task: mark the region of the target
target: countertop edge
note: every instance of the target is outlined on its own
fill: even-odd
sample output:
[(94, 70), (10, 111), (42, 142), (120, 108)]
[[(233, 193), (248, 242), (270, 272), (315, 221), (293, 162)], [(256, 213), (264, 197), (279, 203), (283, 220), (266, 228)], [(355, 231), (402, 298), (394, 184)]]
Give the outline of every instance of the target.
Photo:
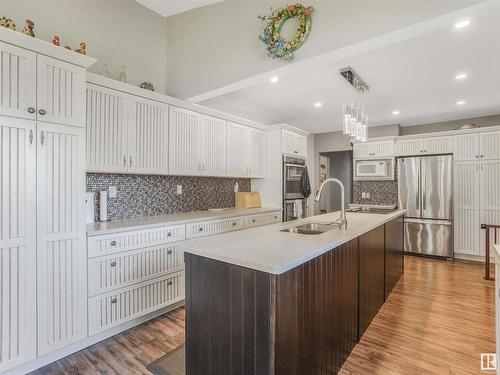
[[(135, 219), (140, 221), (141, 217), (130, 219), (119, 219), (103, 223), (86, 223), (86, 236), (91, 237), (110, 234), (157, 228), (167, 226), (179, 225), (205, 221), (244, 216), (263, 214), (273, 212), (281, 212), (283, 209), (276, 207), (253, 208), (243, 209), (235, 208), (224, 211), (214, 211), (211, 215), (205, 216), (208, 211), (196, 211), (185, 213), (186, 215), (191, 214), (195, 216), (197, 212), (204, 214), (197, 217), (182, 219), (177, 219), (172, 217), (180, 214), (164, 215), (158, 215), (159, 222), (150, 223), (125, 225), (121, 227), (97, 229), (91, 228), (97, 225), (116, 224), (130, 220), (132, 223)], [(249, 211), (246, 213), (233, 212), (236, 210)], [(145, 216), (144, 218), (154, 218), (154, 216)], [(168, 216), (172, 216), (170, 220)], [(162, 222), (161, 218), (165, 218)]]
[(361, 231), (356, 231), (346, 238), (340, 239), (318, 249), (312, 251), (305, 256), (296, 259), (280, 267), (270, 267), (260, 264), (246, 262), (238, 259), (225, 256), (220, 256), (216, 254), (208, 254), (202, 250), (198, 250), (189, 246), (189, 241), (183, 244), (184, 252), (195, 255), (247, 268), (257, 271), (278, 275), (282, 274), (321, 255), (342, 245), (400, 216), (404, 216), (406, 211), (403, 210), (396, 213), (388, 214), (385, 220), (379, 221), (375, 224), (369, 226)]

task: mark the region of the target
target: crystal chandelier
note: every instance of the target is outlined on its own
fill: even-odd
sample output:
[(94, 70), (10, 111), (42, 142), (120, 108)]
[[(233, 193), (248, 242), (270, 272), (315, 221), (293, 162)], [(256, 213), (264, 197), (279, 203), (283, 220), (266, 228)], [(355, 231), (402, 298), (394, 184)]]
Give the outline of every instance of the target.
[[(355, 104), (354, 101), (350, 101), (343, 104), (343, 133), (363, 142), (367, 140), (368, 117), (365, 112), (364, 106), (359, 104)], [(368, 86), (351, 67), (340, 69), (339, 73), (349, 82), (358, 93), (362, 94), (369, 90)]]

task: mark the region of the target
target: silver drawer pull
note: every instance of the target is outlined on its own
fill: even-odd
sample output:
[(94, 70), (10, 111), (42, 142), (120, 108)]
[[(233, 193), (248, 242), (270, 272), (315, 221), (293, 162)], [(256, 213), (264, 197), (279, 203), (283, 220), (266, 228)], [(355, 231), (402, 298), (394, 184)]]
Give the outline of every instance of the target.
[(252, 222), (255, 223), (256, 221), (256, 219), (252, 219)]
[(117, 298), (116, 297), (112, 297), (111, 299), (111, 303), (114, 304), (117, 302)]
[(45, 115), (46, 114), (46, 110), (42, 109), (40, 109), (39, 112), (40, 115)]
[(232, 225), (235, 226), (237, 225), (237, 222), (233, 222)]
[(35, 108), (31, 107), (28, 107), (27, 109), (28, 113), (32, 114), (35, 113)]
[(167, 283), (168, 286), (171, 286), (173, 283), (170, 279)]
[(111, 267), (115, 267), (117, 263), (115, 262), (117, 261), (112, 261), (110, 264)]
[(170, 248), (167, 252), (167, 254), (171, 255), (173, 252)]
[(199, 227), (198, 231), (199, 230), (201, 233), (203, 231), (203, 227)]
[(172, 233), (171, 232), (167, 232), (167, 237), (171, 237), (172, 235)]
[(110, 244), (110, 245), (114, 247), (115, 245), (116, 247), (116, 241), (114, 240), (112, 240)]
[(274, 216), (274, 219), (278, 219), (278, 216)]

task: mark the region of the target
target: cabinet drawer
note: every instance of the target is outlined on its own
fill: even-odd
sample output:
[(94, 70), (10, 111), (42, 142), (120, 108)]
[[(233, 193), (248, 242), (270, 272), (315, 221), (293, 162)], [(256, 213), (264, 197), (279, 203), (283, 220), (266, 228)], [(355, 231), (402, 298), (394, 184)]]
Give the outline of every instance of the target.
[(269, 213), (252, 215), (248, 216), (245, 217), (245, 227), (251, 227), (268, 224), (274, 223), (283, 221), (282, 220), (282, 213), (278, 211), (277, 212), (273, 212)]
[(174, 244), (167, 244), (103, 257), (93, 258), (88, 261), (89, 283), (89, 295), (92, 296), (118, 288), (125, 287), (135, 283), (140, 282), (157, 277), (169, 272), (181, 271), (184, 267), (183, 250)]
[(88, 238), (88, 258), (107, 255), (125, 251), (131, 250), (168, 243), (185, 240), (185, 225), (172, 226), (149, 229), (102, 235)]
[(186, 235), (187, 239), (195, 238), (205, 236), (241, 229), (244, 227), (244, 217), (234, 217), (232, 218), (220, 219), (208, 221), (186, 224)]
[(89, 298), (89, 334), (92, 335), (139, 317), (153, 311), (184, 299), (184, 272), (180, 272), (175, 274), (155, 279), (113, 292)]

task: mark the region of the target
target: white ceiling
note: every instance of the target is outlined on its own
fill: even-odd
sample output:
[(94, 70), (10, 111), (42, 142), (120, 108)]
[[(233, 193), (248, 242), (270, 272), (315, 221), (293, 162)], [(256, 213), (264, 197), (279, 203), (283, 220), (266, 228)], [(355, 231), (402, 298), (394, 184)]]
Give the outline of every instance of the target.
[(225, 0), (136, 0), (137, 2), (159, 14), (165, 17), (171, 16), (177, 14), (196, 8), (220, 2)]
[[(276, 84), (269, 83), (268, 77), (256, 84), (201, 102), (201, 104), (267, 124), (284, 122), (315, 133), (340, 130), (341, 109), (344, 102), (352, 98), (359, 102), (364, 101), (372, 126), (398, 123), (404, 126), (496, 114), (500, 114), (500, 28), (498, 24), (500, 13), (500, 1), (495, 12), (484, 12), (471, 16), (471, 24), (463, 29), (454, 29), (452, 23), (446, 28), (334, 62), (320, 63), (313, 67), (308, 66), (300, 70), (285, 72)], [(350, 65), (370, 85), (370, 92), (362, 95), (357, 94), (338, 73), (339, 68)], [(455, 74), (468, 73), (468, 78), (462, 81), (455, 81)], [(324, 104), (318, 110), (313, 104), (319, 100)], [(457, 100), (466, 100), (466, 105), (456, 106)], [(396, 116), (392, 114), (395, 109), (401, 112)]]

